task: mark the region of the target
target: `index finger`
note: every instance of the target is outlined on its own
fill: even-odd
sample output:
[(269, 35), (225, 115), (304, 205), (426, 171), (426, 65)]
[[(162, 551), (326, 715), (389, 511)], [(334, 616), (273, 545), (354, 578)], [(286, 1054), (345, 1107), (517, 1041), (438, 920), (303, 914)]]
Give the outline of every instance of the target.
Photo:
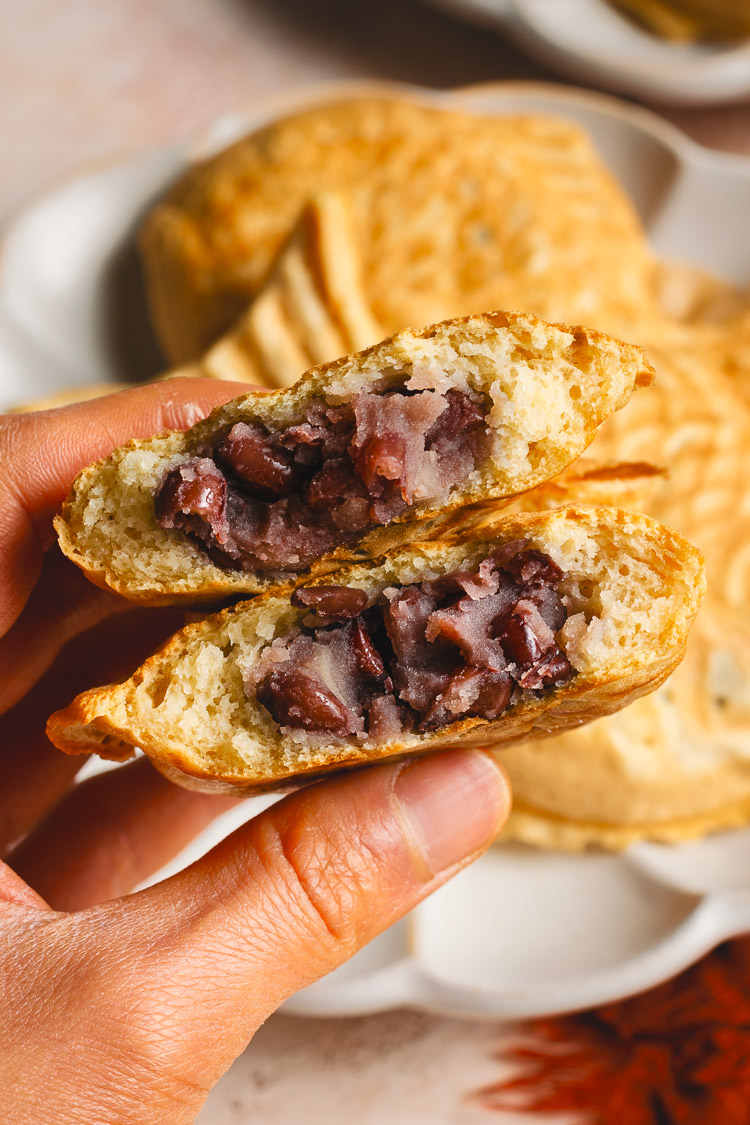
[(148, 437), (163, 430), (188, 428), (214, 408), (251, 389), (248, 385), (203, 379), (180, 378), (119, 392), (96, 400), (36, 413), (0, 417), (0, 627), (0, 636), (7, 631), (19, 615), (41, 571), (43, 553), (53, 542), (52, 516), (59, 507), (79, 470), (110, 453), (114, 448), (133, 439)]

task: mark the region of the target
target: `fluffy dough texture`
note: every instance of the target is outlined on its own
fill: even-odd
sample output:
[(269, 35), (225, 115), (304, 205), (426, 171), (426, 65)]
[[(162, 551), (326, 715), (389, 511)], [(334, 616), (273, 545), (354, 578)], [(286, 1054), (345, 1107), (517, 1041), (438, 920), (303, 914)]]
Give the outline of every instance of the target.
[(490, 459), (452, 491), (445, 504), (433, 509), (420, 501), (390, 525), (377, 529), (353, 547), (342, 548), (318, 560), (307, 574), (323, 573), (350, 559), (376, 557), (399, 543), (434, 535), (445, 519), (464, 505), (493, 502), (521, 494), (561, 472), (591, 442), (601, 421), (628, 401), (635, 387), (649, 384), (653, 374), (641, 350), (587, 329), (548, 325), (531, 315), (494, 313), (445, 322), (420, 331), (405, 331), (363, 352), (312, 369), (295, 387), (273, 392), (254, 392), (236, 399), (188, 431), (131, 443), (80, 473), (56, 523), (62, 550), (96, 582), (134, 600), (152, 604), (215, 599), (226, 595), (258, 592), (289, 579), (289, 575), (220, 570), (181, 533), (156, 526), (152, 495), (167, 470), (187, 458), (198, 443), (229, 422), (258, 420), (276, 429), (296, 423), (311, 400), (324, 395), (329, 404), (349, 401), (362, 387), (387, 387), (412, 376), (424, 387), (471, 389), (488, 395), (492, 403), (488, 422), (495, 436)]
[(491, 538), (472, 533), (448, 542), (413, 545), (393, 552), (375, 564), (346, 567), (336, 574), (336, 583), (362, 588), (373, 601), (388, 586), (427, 579), (459, 568), (472, 569), (499, 543), (523, 538), (552, 558), (567, 574), (566, 582), (577, 606), (558, 636), (578, 674), (563, 686), (538, 697), (526, 696), (493, 722), (471, 717), (426, 734), (404, 733), (395, 742), (325, 742), (325, 737), (283, 735), (266, 710), (244, 696), (243, 675), (276, 637), (285, 635), (308, 611), (292, 607), (289, 588), (279, 588), (183, 629), (123, 684), (89, 690), (49, 720), (48, 733), (55, 745), (70, 753), (94, 752), (116, 760), (131, 756), (133, 745), (142, 748), (167, 775), (187, 786), (253, 792), (295, 784), (335, 769), (460, 744), (486, 746), (551, 734), (613, 712), (662, 682), (683, 655), (689, 625), (699, 606), (704, 587), (702, 558), (694, 547), (649, 518), (612, 509), (569, 509), (511, 517), (498, 523)]
[(583, 129), (559, 118), (470, 115), (415, 100), (382, 96), (352, 98), (319, 106), (271, 124), (188, 171), (148, 216), (140, 240), (154, 324), (166, 354), (174, 364), (194, 360), (245, 311), (263, 284), (276, 256), (308, 200), (319, 191), (339, 192), (347, 198), (362, 264), (366, 300), (385, 333), (491, 308), (525, 309), (551, 320), (588, 323), (631, 339), (652, 305), (652, 261), (633, 205), (600, 160)]

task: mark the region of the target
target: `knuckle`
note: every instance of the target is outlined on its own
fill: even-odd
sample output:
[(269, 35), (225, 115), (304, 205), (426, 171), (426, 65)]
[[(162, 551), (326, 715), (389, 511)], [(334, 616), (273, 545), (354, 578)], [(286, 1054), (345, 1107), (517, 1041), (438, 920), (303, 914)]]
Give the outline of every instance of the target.
[(363, 858), (358, 847), (344, 845), (339, 832), (325, 834), (318, 830), (306, 831), (305, 826), (298, 823), (287, 824), (283, 822), (267, 826), (264, 832), (262, 846), (273, 873), (281, 876), (286, 909), (291, 906), (324, 944), (336, 952), (345, 951), (357, 944), (359, 906), (364, 890), (357, 869)]
[(314, 845), (305, 857), (301, 855), (295, 833), (274, 827), (273, 834), (265, 832), (267, 847), (270, 843), (273, 866), (281, 876), (285, 903), (292, 907), (304, 921), (305, 926), (312, 926), (329, 943), (338, 944), (342, 917), (341, 890), (336, 879), (332, 879), (328, 858)]

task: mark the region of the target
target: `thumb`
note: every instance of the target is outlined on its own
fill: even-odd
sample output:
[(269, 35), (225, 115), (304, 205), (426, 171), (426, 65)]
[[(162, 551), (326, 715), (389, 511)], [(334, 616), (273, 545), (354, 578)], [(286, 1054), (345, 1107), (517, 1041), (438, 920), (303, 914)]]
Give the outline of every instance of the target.
[[(370, 768), (307, 788), (280, 802), (244, 826), (194, 865), (163, 883), (123, 900), (139, 947), (139, 994), (135, 1006), (146, 1005), (138, 1023), (172, 1027), (172, 1077), (188, 1081), (210, 1086), (242, 1050), (257, 1026), (290, 995), (332, 970), (488, 847), (510, 810), (508, 779), (491, 756), (481, 751), (454, 750), (407, 762)], [(159, 991), (166, 964), (169, 977), (168, 999)], [(208, 1027), (216, 1028), (210, 1053), (206, 1048)], [(149, 964), (155, 969), (149, 989)], [(155, 1001), (159, 1012), (147, 1011)]]

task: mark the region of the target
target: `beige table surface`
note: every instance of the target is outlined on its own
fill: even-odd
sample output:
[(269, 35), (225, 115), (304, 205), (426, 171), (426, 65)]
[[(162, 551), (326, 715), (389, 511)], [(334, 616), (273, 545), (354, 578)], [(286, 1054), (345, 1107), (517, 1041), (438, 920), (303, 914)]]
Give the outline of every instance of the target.
[[(0, 222), (35, 195), (81, 168), (190, 135), (224, 111), (269, 93), (325, 79), (375, 76), (441, 87), (502, 78), (557, 79), (526, 60), (493, 33), (465, 26), (415, 0), (37, 0), (0, 0), (0, 72), (3, 76), (3, 110), (0, 114)], [(261, 1122), (265, 1125), (382, 1125), (474, 1125), (530, 1121), (484, 1110), (471, 1095), (504, 1073), (494, 1055), (504, 1036), (499, 1025), (462, 1023), (404, 1011), (362, 1019), (315, 1021), (276, 1016), (269, 1021), (211, 1096), (199, 1120), (204, 1125)], [(663, 109), (666, 116), (704, 144), (750, 154), (750, 104), (711, 110)]]

